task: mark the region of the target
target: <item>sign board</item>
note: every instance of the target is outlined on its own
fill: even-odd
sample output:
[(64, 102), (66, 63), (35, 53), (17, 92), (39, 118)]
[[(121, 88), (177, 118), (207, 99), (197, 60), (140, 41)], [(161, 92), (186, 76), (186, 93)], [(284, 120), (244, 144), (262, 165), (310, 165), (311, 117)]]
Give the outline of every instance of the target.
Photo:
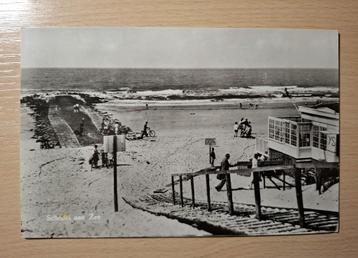
[[(110, 135), (108, 136), (103, 136), (103, 148), (105, 153), (113, 153), (114, 145), (114, 135)], [(126, 150), (126, 147), (125, 140), (126, 142), (125, 135), (116, 135), (117, 139), (117, 152), (122, 152)]]
[(205, 145), (209, 145), (212, 146), (216, 145), (216, 138), (205, 138)]

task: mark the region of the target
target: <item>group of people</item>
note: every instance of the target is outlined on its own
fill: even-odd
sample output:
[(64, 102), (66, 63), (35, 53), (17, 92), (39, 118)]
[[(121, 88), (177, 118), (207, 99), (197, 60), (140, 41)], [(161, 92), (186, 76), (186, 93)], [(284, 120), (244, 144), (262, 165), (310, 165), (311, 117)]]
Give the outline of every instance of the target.
[[(256, 168), (259, 166), (259, 162), (261, 161), (265, 161), (269, 159), (268, 153), (266, 151), (265, 154), (257, 153), (256, 152), (251, 160), (251, 168)], [(227, 172), (231, 166), (232, 167), (237, 166), (237, 164), (230, 164), (229, 159), (230, 159), (230, 155), (231, 154), (227, 153), (224, 158), (221, 162), (220, 167), (220, 171)], [(215, 187), (217, 191), (221, 191), (223, 187), (226, 183), (226, 175), (224, 174), (219, 174), (218, 173), (217, 178), (221, 182)], [(214, 148), (213, 147), (210, 153), (210, 162), (212, 166), (214, 166), (215, 156)], [(252, 188), (253, 180), (252, 180), (250, 186), (249, 185), (250, 190)], [(213, 152), (213, 156), (211, 155)]]
[[(97, 168), (104, 167), (108, 168), (113, 166), (114, 162), (113, 161), (113, 155), (110, 159), (109, 154), (109, 153), (104, 152), (104, 150), (103, 149), (99, 151), (98, 150), (98, 146), (96, 145), (94, 145), (94, 151), (89, 161), (91, 168)], [(99, 161), (101, 160), (101, 165), (99, 165)]]
[(101, 133), (104, 135), (116, 135), (120, 134), (120, 129), (121, 123), (117, 120), (113, 120), (107, 115), (105, 115), (102, 120), (101, 127)]
[[(249, 108), (252, 109), (258, 109), (258, 104), (248, 103)], [(240, 110), (241, 109), (243, 109), (244, 108), (242, 103), (239, 103)]]
[(236, 122), (234, 124), (234, 138), (238, 137), (238, 133), (240, 129), (240, 137), (251, 138), (252, 136), (252, 129), (251, 122), (246, 118), (241, 118), (240, 123)]
[(76, 104), (74, 104), (73, 108), (73, 112), (76, 113), (80, 112), (80, 106), (77, 102)]

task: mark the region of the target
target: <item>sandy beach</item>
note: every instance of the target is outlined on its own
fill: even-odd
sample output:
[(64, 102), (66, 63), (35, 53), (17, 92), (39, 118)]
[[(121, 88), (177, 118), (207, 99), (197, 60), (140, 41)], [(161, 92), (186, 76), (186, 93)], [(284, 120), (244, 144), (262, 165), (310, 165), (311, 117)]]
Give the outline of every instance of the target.
[[(92, 151), (92, 147), (54, 149), (50, 150), (40, 150), (39, 145), (31, 136), (32, 119), (28, 114), (28, 109), (22, 107), (22, 171), (21, 178), (22, 192), (21, 196), (22, 202), (22, 224), (21, 229), (24, 238), (33, 237), (37, 238), (62, 237), (115, 237), (128, 236), (136, 237), (145, 236), (180, 236), (209, 235), (206, 232), (164, 217), (159, 217), (134, 209), (119, 198), (119, 212), (115, 213), (113, 207), (113, 169), (97, 169), (91, 170), (88, 159)], [(119, 175), (120, 186), (118, 195), (123, 196), (127, 189), (122, 178), (122, 171)]]
[[(110, 113), (121, 122), (136, 131), (140, 131), (145, 121), (149, 121), (149, 126), (157, 132), (157, 137), (127, 142), (126, 152), (118, 153), (118, 173), (119, 213), (113, 211), (113, 168), (91, 169), (88, 161), (93, 151), (93, 146), (44, 150), (34, 147), (39, 145), (32, 138), (33, 121), (27, 108), (22, 108), (22, 154), (22, 203), (22, 229), (24, 237), (77, 237), (142, 236), (189, 236), (208, 235), (206, 232), (164, 217), (158, 217), (131, 207), (121, 199), (126, 196), (135, 197), (161, 189), (169, 192), (170, 175), (174, 173), (194, 172), (208, 166), (208, 146), (204, 145), (204, 138), (215, 137), (217, 143), (215, 147), (218, 165), (226, 153), (231, 153), (231, 163), (241, 160), (247, 160), (252, 157), (255, 150), (255, 139), (233, 138), (233, 123), (246, 116), (253, 123), (253, 132), (255, 136), (265, 136), (267, 132), (267, 116), (296, 115), (297, 113), (293, 105), (287, 104), (285, 108), (252, 110), (200, 109), (139, 110), (128, 111), (114, 105), (98, 104), (95, 108), (102, 112)], [(338, 183), (320, 196), (314, 189), (314, 185), (305, 186), (303, 190), (304, 204), (306, 208), (324, 209), (338, 212)], [(270, 188), (262, 190), (262, 201), (264, 205), (287, 207), (296, 207), (295, 189), (282, 191)], [(254, 194), (252, 190), (235, 190), (234, 201), (244, 203), (254, 203)], [(232, 179), (233, 188), (247, 187), (250, 182), (250, 178), (235, 175)], [(195, 181), (198, 199), (205, 200), (204, 178), (198, 177)], [(226, 201), (226, 191), (216, 192), (213, 187), (213, 201)], [(185, 196), (190, 196), (189, 183), (184, 183)], [(210, 185), (215, 186), (219, 181), (212, 176)]]

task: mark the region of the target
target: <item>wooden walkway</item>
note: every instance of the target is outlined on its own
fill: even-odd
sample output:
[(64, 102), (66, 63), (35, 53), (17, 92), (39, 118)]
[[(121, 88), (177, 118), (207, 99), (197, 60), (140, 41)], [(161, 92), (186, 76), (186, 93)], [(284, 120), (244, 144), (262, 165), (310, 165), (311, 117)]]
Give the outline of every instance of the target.
[[(299, 222), (298, 210), (293, 208), (286, 208), (262, 206), (262, 216), (260, 220), (255, 218), (256, 212), (255, 205), (251, 204), (234, 203), (235, 214), (230, 215), (226, 202), (211, 202), (211, 211), (208, 211), (207, 203), (204, 201), (197, 200), (193, 208), (191, 199), (184, 198), (184, 206), (173, 204), (172, 196), (169, 194), (157, 193), (159, 194), (148, 194), (138, 199), (130, 198), (122, 198), (131, 206), (151, 213), (157, 215), (165, 216), (200, 228), (214, 234), (229, 235), (270, 235), (293, 234), (302, 234), (323, 233), (336, 232), (338, 229), (339, 217), (337, 212), (324, 211), (305, 209), (305, 227), (300, 227)], [(178, 197), (175, 203), (181, 203)]]

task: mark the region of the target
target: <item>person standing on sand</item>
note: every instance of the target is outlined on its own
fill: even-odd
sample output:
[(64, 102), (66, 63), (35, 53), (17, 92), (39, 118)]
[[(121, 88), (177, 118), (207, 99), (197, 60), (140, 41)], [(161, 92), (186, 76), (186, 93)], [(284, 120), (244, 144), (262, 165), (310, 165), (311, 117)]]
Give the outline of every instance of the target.
[(94, 145), (94, 152), (92, 156), (92, 168), (97, 168), (98, 166), (99, 157), (99, 153), (97, 147), (97, 145)]
[(214, 166), (214, 162), (216, 158), (216, 154), (215, 153), (214, 148), (211, 148), (210, 155), (210, 162), (211, 166)]
[(117, 121), (116, 123), (115, 121), (114, 130), (115, 135), (118, 135), (119, 133), (119, 122)]
[[(230, 154), (227, 153), (221, 163), (221, 171), (224, 172), (228, 171), (231, 166), (232, 168), (232, 166), (229, 162)], [(222, 181), (215, 187), (217, 191), (221, 191), (223, 186), (225, 185), (226, 181), (226, 175), (224, 174), (218, 174), (216, 178)]]
[(82, 136), (84, 132), (84, 120), (86, 119), (82, 118), (80, 125), (79, 131), (79, 135)]
[[(252, 161), (251, 168), (253, 169), (258, 167), (258, 165), (259, 157), (262, 156), (258, 153), (255, 153), (253, 159), (252, 157)], [(250, 179), (251, 177), (251, 182), (249, 188), (252, 189), (253, 181), (253, 173), (251, 173)]]
[(239, 126), (238, 122), (235, 122), (234, 127), (234, 138), (238, 137), (238, 134)]
[(107, 167), (108, 169), (108, 159), (107, 152), (106, 154), (102, 148), (101, 153), (102, 168), (103, 167)]

